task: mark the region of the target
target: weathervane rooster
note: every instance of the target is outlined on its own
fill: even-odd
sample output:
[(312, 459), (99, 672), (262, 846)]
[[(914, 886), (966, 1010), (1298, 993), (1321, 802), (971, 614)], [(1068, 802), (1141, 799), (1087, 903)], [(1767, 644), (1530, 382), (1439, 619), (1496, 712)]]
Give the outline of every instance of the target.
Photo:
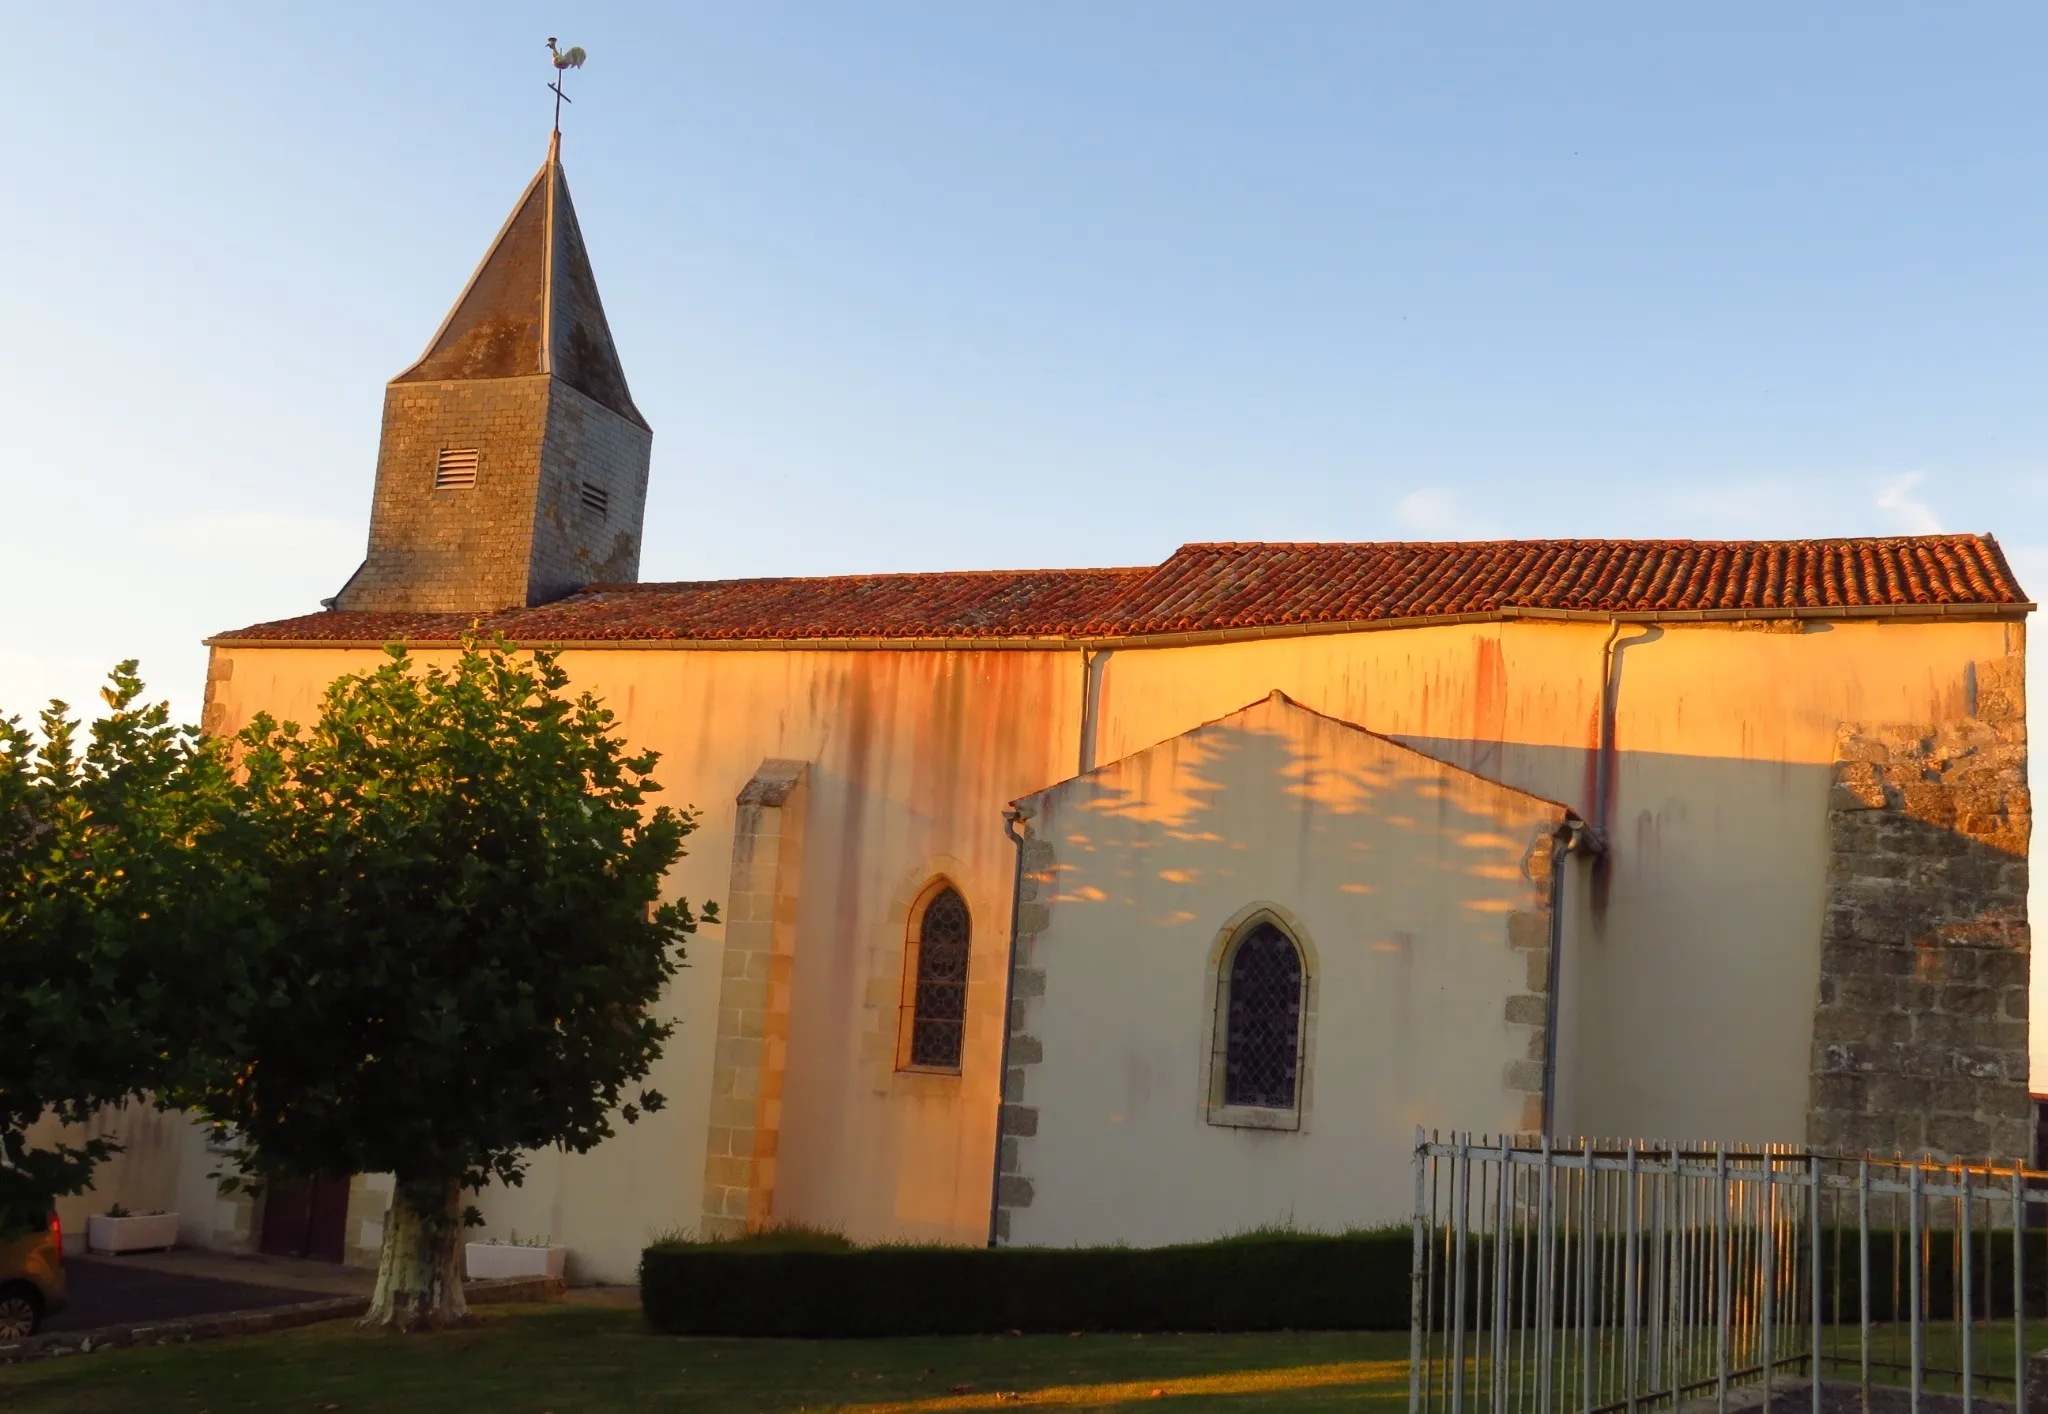
[(557, 49), (557, 37), (549, 36), (546, 41), (552, 57), (552, 63), (557, 72), (555, 80), (547, 86), (556, 96), (554, 130), (558, 135), (560, 130), (560, 110), (562, 102), (569, 101), (562, 88), (563, 71), (582, 67), (587, 57), (584, 49), (579, 46), (573, 46), (565, 50)]

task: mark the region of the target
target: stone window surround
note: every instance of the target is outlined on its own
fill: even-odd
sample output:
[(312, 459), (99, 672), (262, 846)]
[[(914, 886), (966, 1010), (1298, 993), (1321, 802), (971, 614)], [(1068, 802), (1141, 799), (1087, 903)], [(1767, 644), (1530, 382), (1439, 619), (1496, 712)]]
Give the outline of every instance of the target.
[[(962, 1072), (900, 1067), (902, 987), (908, 941), (922, 903), (933, 889), (949, 882), (961, 894), (972, 918), (1000, 917), (995, 908), (996, 887), (965, 859), (948, 853), (934, 853), (900, 875), (885, 912), (868, 933), (862, 998), (864, 1015), (859, 1052), (861, 1072), (875, 1095), (958, 1099), (972, 1051), (972, 1037), (963, 1033)], [(989, 941), (978, 936), (971, 946), (968, 985), (968, 1018), (971, 1027), (979, 988), (1001, 985), (1002, 954), (978, 959), (973, 954)], [(1010, 880), (1003, 879), (1000, 896), (1007, 898)], [(997, 948), (1006, 946), (1007, 938), (994, 940)]]
[[(1203, 1098), (1203, 1120), (1211, 1126), (1289, 1132), (1307, 1131), (1313, 1095), (1313, 1060), (1320, 977), (1319, 956), (1309, 932), (1296, 916), (1276, 903), (1260, 899), (1239, 909), (1219, 930), (1207, 959), (1207, 1007), (1205, 1015), (1199, 1093)], [(1302, 1002), (1297, 1038), (1296, 1103), (1288, 1109), (1225, 1104), (1224, 1095), (1228, 1033), (1228, 967), (1237, 945), (1261, 923), (1270, 923), (1293, 942), (1302, 963)]]
[(961, 1065), (949, 1067), (915, 1064), (910, 1061), (914, 1029), (922, 924), (925, 913), (938, 894), (950, 888), (960, 897), (969, 917), (969, 942), (968, 953), (970, 973), (972, 965), (974, 911), (965, 889), (946, 872), (934, 871), (918, 891), (905, 913), (898, 993), (895, 1059), (894, 1069), (900, 1074), (960, 1078), (966, 1055), (965, 1035), (966, 1015), (962, 1021)]

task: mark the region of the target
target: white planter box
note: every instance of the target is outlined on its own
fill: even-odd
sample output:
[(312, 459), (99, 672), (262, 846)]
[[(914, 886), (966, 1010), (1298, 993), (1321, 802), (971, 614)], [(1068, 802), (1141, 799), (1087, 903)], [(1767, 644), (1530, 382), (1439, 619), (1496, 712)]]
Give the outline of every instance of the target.
[(88, 1247), (91, 1252), (117, 1253), (175, 1248), (178, 1243), (180, 1218), (176, 1213), (123, 1217), (91, 1216), (88, 1220)]
[(563, 1279), (568, 1248), (560, 1246), (541, 1247), (485, 1243), (466, 1243), (466, 1273), (469, 1280), (546, 1276)]

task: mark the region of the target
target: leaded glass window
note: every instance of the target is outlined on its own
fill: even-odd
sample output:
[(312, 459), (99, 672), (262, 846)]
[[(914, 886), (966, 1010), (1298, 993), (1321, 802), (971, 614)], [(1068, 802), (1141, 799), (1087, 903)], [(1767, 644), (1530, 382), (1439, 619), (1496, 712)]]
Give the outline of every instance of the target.
[(1289, 1110), (1296, 1107), (1303, 989), (1301, 956), (1292, 940), (1270, 922), (1261, 922), (1239, 941), (1228, 964), (1224, 1104)]
[(908, 1063), (914, 1066), (956, 1070), (960, 1068), (971, 935), (970, 915), (960, 893), (948, 885), (931, 897), (920, 920), (916, 952), (916, 976)]

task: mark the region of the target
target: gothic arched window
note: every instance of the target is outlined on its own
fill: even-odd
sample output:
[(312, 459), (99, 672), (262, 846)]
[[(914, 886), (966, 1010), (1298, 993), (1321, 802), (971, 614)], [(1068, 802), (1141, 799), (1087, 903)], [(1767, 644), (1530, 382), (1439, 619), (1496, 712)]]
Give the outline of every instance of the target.
[(971, 932), (970, 915), (961, 894), (949, 884), (930, 895), (918, 920), (915, 941), (915, 978), (909, 1009), (911, 1013), (907, 1062), (912, 1067), (958, 1071), (961, 1063)]
[(1225, 986), (1222, 1102), (1226, 1105), (1283, 1110), (1298, 1108), (1304, 987), (1302, 957), (1292, 938), (1271, 922), (1261, 920), (1238, 940), (1228, 958)]

